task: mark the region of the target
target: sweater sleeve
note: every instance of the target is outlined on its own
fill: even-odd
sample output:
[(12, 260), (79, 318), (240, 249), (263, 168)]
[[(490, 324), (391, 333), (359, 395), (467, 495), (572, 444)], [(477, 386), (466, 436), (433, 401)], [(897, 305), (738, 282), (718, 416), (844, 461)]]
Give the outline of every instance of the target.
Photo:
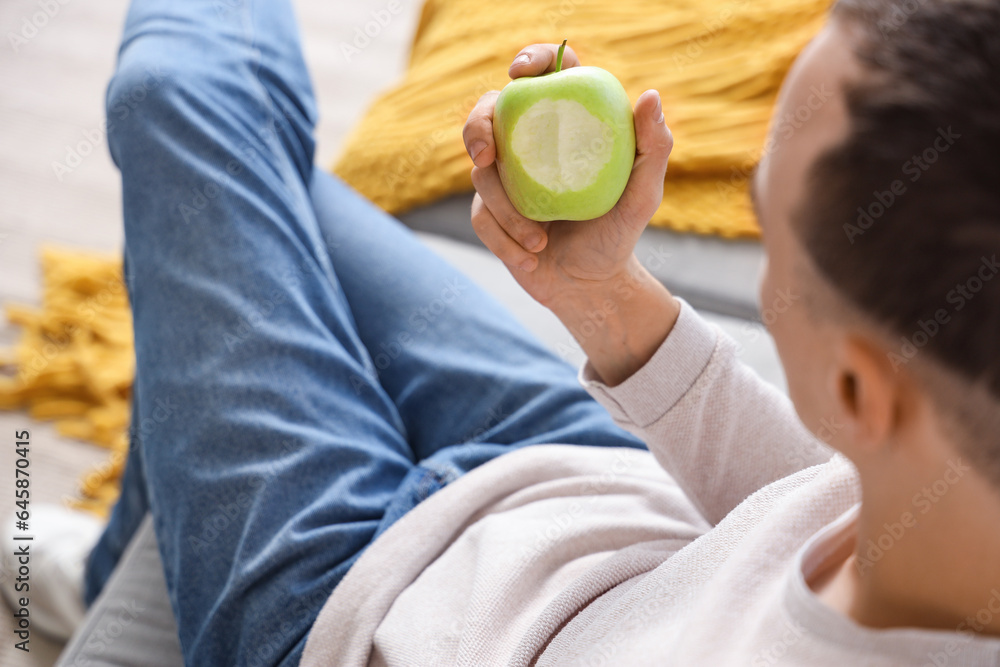
[(802, 425), (789, 399), (737, 359), (738, 345), (682, 301), (681, 312), (673, 330), (648, 363), (618, 386), (610, 387), (604, 384), (588, 360), (580, 370), (579, 379), (584, 388), (607, 409), (618, 424), (642, 439), (659, 463), (673, 476), (705, 518), (715, 525), (749, 495), (768, 484), (810, 466), (827, 461), (833, 453)]

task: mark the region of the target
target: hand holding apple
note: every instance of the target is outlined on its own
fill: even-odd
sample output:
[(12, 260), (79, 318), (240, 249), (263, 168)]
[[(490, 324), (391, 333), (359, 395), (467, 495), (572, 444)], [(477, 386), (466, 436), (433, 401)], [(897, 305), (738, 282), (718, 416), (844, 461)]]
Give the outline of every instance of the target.
[[(582, 292), (609, 285), (623, 276), (639, 271), (632, 251), (642, 231), (660, 204), (672, 137), (665, 124), (658, 92), (651, 90), (640, 95), (633, 112), (635, 154), (624, 190), (618, 199), (612, 188), (615, 203), (610, 211), (595, 218), (578, 222), (552, 221), (539, 222), (522, 215), (513, 204), (504, 189), (496, 162), (497, 150), (493, 122), (499, 92), (493, 91), (483, 96), (471, 113), (463, 131), (466, 147), (473, 160), (472, 180), (477, 191), (472, 208), (472, 223), (479, 239), (506, 264), (520, 284), (538, 301), (551, 307), (559, 300), (571, 300)], [(540, 44), (527, 47), (516, 57), (510, 69), (512, 80), (556, 71), (558, 44)], [(563, 70), (581, 67), (573, 49), (566, 48), (562, 64)]]

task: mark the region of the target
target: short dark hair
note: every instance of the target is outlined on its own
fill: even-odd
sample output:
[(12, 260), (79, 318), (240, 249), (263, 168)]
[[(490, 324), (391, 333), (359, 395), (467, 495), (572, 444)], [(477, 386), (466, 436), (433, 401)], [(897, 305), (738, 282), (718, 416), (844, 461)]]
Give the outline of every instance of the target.
[[(854, 54), (865, 74), (845, 90), (849, 124), (847, 137), (820, 157), (811, 168), (806, 197), (793, 219), (793, 228), (822, 276), (852, 307), (896, 337), (889, 358), (898, 367), (919, 356), (956, 377), (965, 396), (942, 397), (942, 402), (964, 414), (956, 421), (967, 421), (972, 392), (1000, 400), (1000, 225), (1000, 2), (983, 0), (840, 0), (833, 9), (834, 20), (843, 21), (856, 37)], [(976, 432), (976, 457), (1000, 479), (1000, 434)], [(996, 427), (996, 416), (982, 416)], [(995, 444), (983, 449), (982, 437)]]

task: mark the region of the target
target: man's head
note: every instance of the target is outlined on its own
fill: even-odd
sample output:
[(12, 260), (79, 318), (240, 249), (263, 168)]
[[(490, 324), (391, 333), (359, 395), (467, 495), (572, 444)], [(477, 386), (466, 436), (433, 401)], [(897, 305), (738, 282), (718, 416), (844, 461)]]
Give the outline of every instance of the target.
[(834, 8), (832, 20), (795, 63), (781, 94), (769, 142), (754, 182), (756, 204), (770, 261), (761, 290), (765, 310), (783, 290), (784, 313), (768, 319), (788, 376), (790, 393), (806, 425), (858, 463), (872, 456), (890, 461), (901, 443), (947, 443), (1000, 487), (1000, 236), (1000, 39), (1000, 3), (972, 0), (841, 0)]

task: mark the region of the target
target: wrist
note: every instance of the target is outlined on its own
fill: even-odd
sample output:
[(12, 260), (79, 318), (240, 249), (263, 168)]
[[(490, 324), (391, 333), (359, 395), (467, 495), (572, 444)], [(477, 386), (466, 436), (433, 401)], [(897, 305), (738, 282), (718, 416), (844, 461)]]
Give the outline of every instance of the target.
[(602, 280), (579, 280), (562, 290), (548, 303), (544, 304), (566, 324), (577, 319), (586, 318), (586, 311), (607, 310), (633, 297), (642, 289), (661, 284), (641, 265), (634, 253), (620, 271)]
[(613, 386), (624, 381), (648, 361), (670, 333), (680, 312), (680, 304), (659, 281), (649, 274), (634, 256), (622, 272), (605, 281), (581, 284), (579, 289), (564, 293), (558, 302), (549, 306), (580, 344), (594, 368), (606, 384)]

